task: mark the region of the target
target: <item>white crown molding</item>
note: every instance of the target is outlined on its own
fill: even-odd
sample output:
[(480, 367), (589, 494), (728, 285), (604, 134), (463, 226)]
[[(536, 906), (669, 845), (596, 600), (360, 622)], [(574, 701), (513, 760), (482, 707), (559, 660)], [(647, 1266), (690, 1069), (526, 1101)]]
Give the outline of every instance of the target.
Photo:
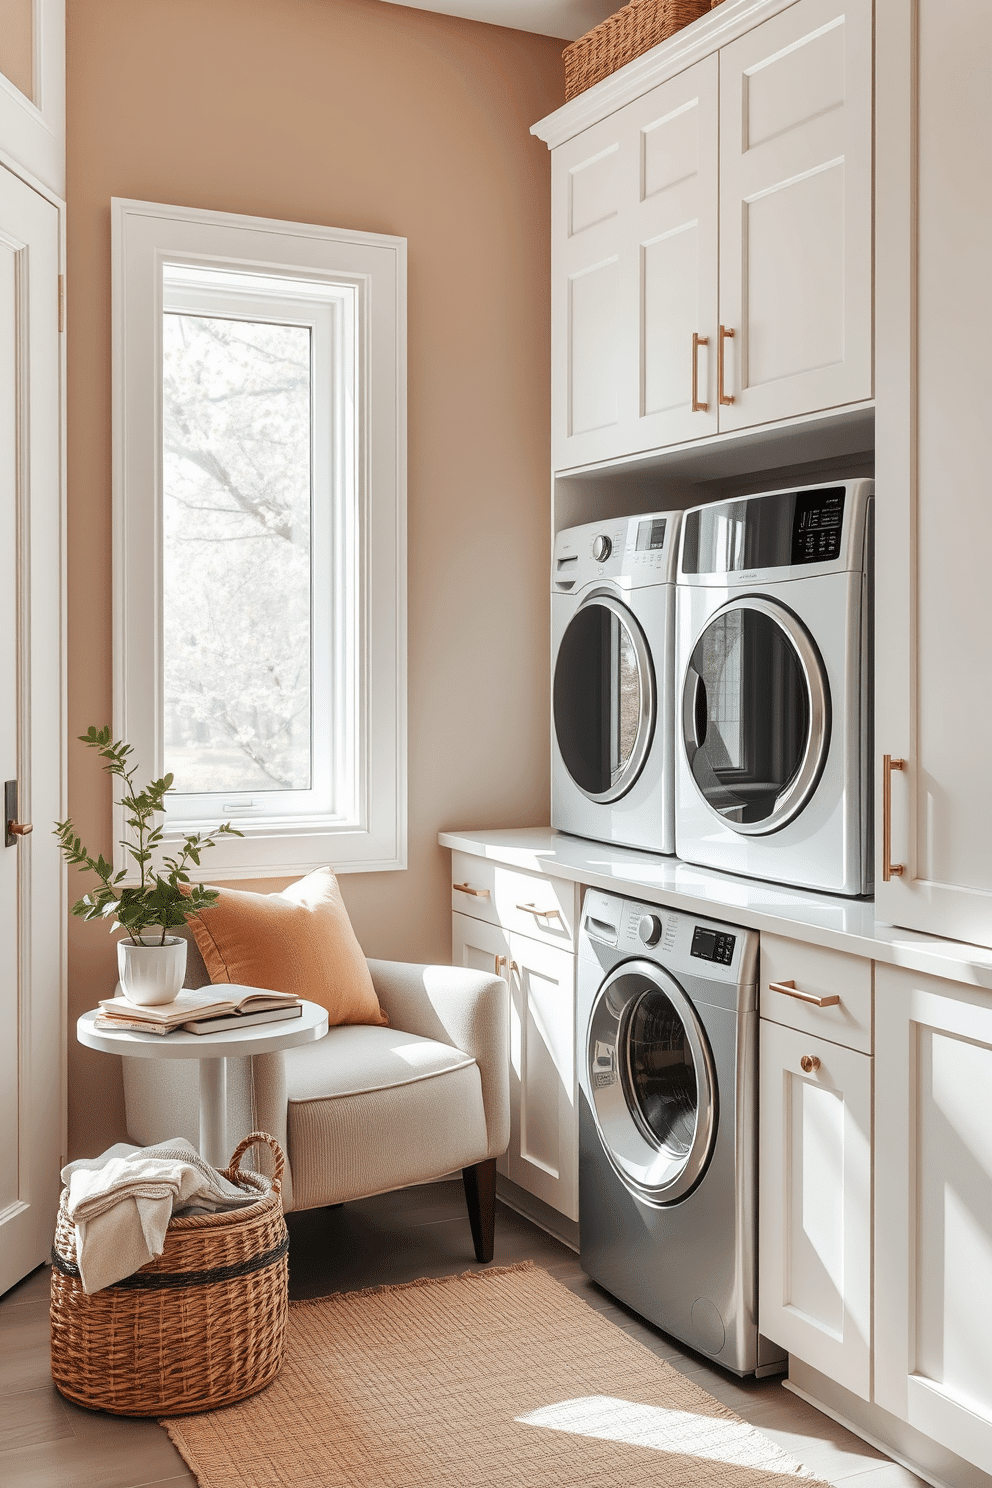
[(722, 4), (659, 45), (638, 57), (532, 126), (531, 132), (553, 149), (671, 77), (677, 74), (793, 4), (795, 0), (723, 0)]

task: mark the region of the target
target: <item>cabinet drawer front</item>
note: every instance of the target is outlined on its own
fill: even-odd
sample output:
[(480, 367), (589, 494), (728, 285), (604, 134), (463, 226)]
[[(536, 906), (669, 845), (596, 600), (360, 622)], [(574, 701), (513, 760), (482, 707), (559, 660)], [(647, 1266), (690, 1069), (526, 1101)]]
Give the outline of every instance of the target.
[(571, 882), (498, 865), (489, 860), (453, 850), (451, 906), (454, 912), (517, 932), (545, 944), (573, 950), (577, 915), (577, 886)]
[(489, 860), (453, 850), (451, 866), (451, 908), (455, 912), (494, 924), (499, 922), (494, 896), (496, 865)]
[(569, 951), (574, 950), (575, 938), (577, 886), (570, 881), (550, 878), (501, 867), (496, 867), (494, 895), (499, 923), (508, 929), (550, 946), (556, 946)]
[(872, 963), (869, 959), (762, 932), (760, 947), (760, 1011), (763, 1018), (865, 1053), (872, 1053)]

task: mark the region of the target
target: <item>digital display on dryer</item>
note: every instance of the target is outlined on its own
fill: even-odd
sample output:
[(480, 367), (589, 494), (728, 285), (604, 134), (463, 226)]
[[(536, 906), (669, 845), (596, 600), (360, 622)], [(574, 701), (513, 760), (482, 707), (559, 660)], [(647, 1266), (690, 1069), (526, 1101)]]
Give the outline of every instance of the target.
[(667, 519), (656, 519), (639, 522), (637, 531), (636, 551), (657, 551), (664, 547)]
[(736, 940), (736, 936), (723, 932), (719, 932), (699, 926), (695, 926), (690, 951), (690, 956), (729, 966), (732, 962)]
[(797, 565), (835, 560), (840, 553), (845, 493), (844, 486), (796, 494), (792, 533), (792, 564)]

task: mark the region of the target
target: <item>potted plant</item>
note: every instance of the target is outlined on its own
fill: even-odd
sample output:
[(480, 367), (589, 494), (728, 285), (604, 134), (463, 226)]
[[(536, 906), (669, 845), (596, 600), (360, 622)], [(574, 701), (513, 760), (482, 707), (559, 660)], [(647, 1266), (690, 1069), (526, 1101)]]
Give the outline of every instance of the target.
[(165, 811), (165, 800), (175, 777), (170, 773), (137, 791), (135, 780), (136, 767), (128, 761), (133, 748), (122, 741), (112, 741), (110, 728), (90, 728), (79, 740), (98, 751), (107, 773), (122, 780), (121, 801), (132, 836), (121, 843), (138, 870), (138, 883), (124, 882), (135, 869), (130, 865), (115, 872), (102, 853), (95, 859), (81, 843), (70, 818), (54, 825), (66, 863), (93, 871), (100, 880), (99, 886), (72, 905), (71, 914), (87, 919), (113, 918), (112, 930), (123, 929), (127, 935), (118, 942), (118, 963), (121, 987), (130, 1001), (144, 1005), (170, 1003), (181, 989), (185, 975), (187, 940), (167, 933), (216, 903), (219, 891), (189, 881), (188, 865), (199, 866), (201, 851), (215, 845), (215, 835), (244, 835), (225, 822), (210, 835), (187, 834), (176, 857), (163, 856), (164, 874), (152, 868), (153, 852), (163, 844), (163, 830), (153, 819)]

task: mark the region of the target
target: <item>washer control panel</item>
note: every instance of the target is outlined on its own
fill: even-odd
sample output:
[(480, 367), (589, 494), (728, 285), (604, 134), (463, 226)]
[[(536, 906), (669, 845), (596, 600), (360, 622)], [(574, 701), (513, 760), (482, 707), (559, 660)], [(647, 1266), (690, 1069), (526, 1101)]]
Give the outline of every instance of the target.
[(700, 925), (695, 925), (690, 950), (691, 956), (728, 966), (732, 965), (734, 949), (736, 944), (736, 936), (727, 932), (719, 931)]
[(681, 512), (675, 511), (609, 519), (560, 531), (556, 537), (552, 568), (552, 592), (574, 593), (588, 585), (612, 582), (622, 589), (633, 589), (674, 582), (677, 562)]
[(603, 962), (605, 952), (611, 965), (619, 958), (642, 956), (649, 948), (654, 960), (676, 974), (680, 971), (716, 981), (749, 985), (757, 982), (758, 933), (655, 904), (650, 904), (589, 888), (584, 897), (581, 921), (580, 954)]

